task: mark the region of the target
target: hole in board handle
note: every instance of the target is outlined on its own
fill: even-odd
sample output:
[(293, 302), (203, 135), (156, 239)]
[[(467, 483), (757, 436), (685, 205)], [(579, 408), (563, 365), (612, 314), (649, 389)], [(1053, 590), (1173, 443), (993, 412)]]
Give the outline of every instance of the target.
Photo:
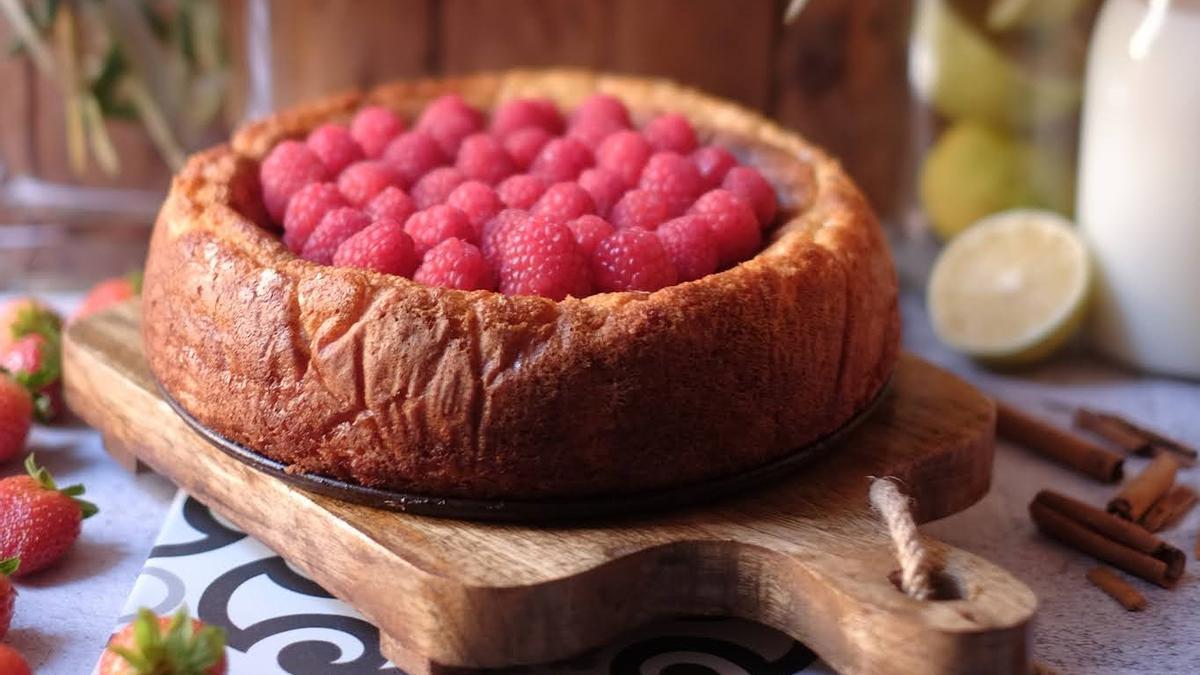
[[(961, 585), (955, 577), (940, 570), (936, 570), (929, 573), (930, 582), (932, 589), (932, 595), (928, 600), (935, 601), (942, 601), (964, 599), (964, 593)], [(901, 571), (897, 569), (890, 573), (888, 577), (892, 584), (898, 591), (902, 592), (900, 581)]]

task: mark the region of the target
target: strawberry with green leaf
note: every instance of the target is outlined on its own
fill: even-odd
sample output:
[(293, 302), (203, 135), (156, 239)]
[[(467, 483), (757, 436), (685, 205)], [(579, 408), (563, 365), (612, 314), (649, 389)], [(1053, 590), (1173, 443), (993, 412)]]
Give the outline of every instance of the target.
[(139, 611), (136, 619), (113, 636), (101, 658), (98, 669), (98, 675), (224, 675), (226, 671), (224, 631), (190, 618), (183, 607), (173, 617), (159, 617), (144, 608)]
[(61, 409), (59, 390), (61, 375), (61, 320), (56, 313), (34, 299), (22, 298), (0, 308), (0, 370), (6, 371), (34, 397), (34, 413), (41, 422), (51, 421)]
[(0, 480), (0, 558), (19, 557), (23, 563), (13, 575), (19, 577), (34, 573), (51, 565), (61, 559), (70, 549), (80, 534), (82, 520), (98, 512), (96, 505), (78, 498), (86, 491), (82, 485), (75, 485), (60, 489), (48, 471), (36, 464), (34, 455), (30, 454), (24, 463), (28, 475), (10, 477)]
[(8, 578), (18, 569), (20, 561), (17, 557), (0, 560), (0, 640), (6, 635), (11, 625), (16, 592)]
[(140, 295), (142, 287), (142, 273), (139, 269), (124, 276), (111, 278), (100, 282), (92, 288), (72, 317), (73, 321), (98, 312), (129, 299)]

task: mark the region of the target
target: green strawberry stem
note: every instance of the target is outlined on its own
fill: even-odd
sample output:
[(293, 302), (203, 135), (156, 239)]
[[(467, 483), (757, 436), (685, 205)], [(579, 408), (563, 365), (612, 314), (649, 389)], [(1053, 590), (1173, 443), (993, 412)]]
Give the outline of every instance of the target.
[(130, 648), (112, 645), (107, 648), (125, 660), (138, 675), (155, 675), (168, 673), (172, 675), (204, 675), (206, 671), (219, 663), (224, 655), (225, 643), (225, 633), (221, 628), (206, 626), (196, 629), (185, 608), (181, 608), (171, 619), (164, 633), (158, 617), (148, 609), (142, 607), (132, 625), (134, 647)]
[(0, 560), (0, 575), (9, 576), (16, 572), (20, 564), (20, 558), (15, 557)]
[(86, 519), (98, 513), (99, 509), (95, 504), (77, 497), (85, 493), (85, 486), (78, 484), (59, 489), (48, 469), (37, 465), (34, 454), (30, 453), (24, 462), (24, 466), (29, 476), (35, 480), (42, 488), (60, 493), (71, 498), (80, 507), (82, 518)]

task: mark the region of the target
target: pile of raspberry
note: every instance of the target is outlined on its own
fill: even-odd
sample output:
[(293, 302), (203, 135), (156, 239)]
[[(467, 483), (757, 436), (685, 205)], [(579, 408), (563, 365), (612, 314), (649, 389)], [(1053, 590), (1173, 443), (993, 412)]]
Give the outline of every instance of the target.
[(777, 206), (774, 190), (756, 169), (742, 165), (723, 147), (699, 144), (695, 129), (683, 115), (664, 113), (635, 130), (625, 104), (610, 95), (592, 95), (567, 119), (549, 99), (514, 99), (499, 106), (490, 120), (456, 94), (432, 101), (410, 127), (397, 114), (381, 106), (364, 107), (347, 126), (330, 123), (314, 129), (304, 141), (288, 140), (276, 145), (261, 164), (260, 175), (265, 207), (282, 230), (284, 243), (299, 256), (320, 264), (364, 268), (407, 277), (426, 285), (560, 299), (614, 291), (650, 291), (702, 277), (752, 257), (761, 247), (763, 229), (773, 222)]

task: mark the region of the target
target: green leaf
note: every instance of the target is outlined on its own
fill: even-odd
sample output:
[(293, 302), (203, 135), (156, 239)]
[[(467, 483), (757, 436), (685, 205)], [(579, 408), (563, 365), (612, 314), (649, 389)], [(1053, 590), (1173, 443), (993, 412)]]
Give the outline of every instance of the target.
[(0, 575), (9, 576), (16, 572), (20, 564), (20, 559), (17, 557), (12, 557), (0, 561)]
[(24, 467), (29, 475), (43, 488), (57, 491), (57, 486), (51, 474), (43, 467), (38, 466), (36, 462), (34, 453), (30, 453), (27, 457), (24, 463)]
[(130, 71), (129, 63), (118, 45), (114, 42), (105, 54), (99, 71), (90, 85), (90, 90), (98, 103), (102, 114), (109, 118), (132, 119), (136, 118), (136, 111), (120, 94), (120, 82)]
[(144, 283), (144, 271), (141, 269), (134, 269), (127, 273), (126, 277), (128, 280), (135, 295), (141, 295)]
[(56, 415), (56, 411), (53, 399), (51, 396), (43, 392), (33, 393), (34, 407), (34, 417), (39, 422), (45, 424), (53, 421)]

